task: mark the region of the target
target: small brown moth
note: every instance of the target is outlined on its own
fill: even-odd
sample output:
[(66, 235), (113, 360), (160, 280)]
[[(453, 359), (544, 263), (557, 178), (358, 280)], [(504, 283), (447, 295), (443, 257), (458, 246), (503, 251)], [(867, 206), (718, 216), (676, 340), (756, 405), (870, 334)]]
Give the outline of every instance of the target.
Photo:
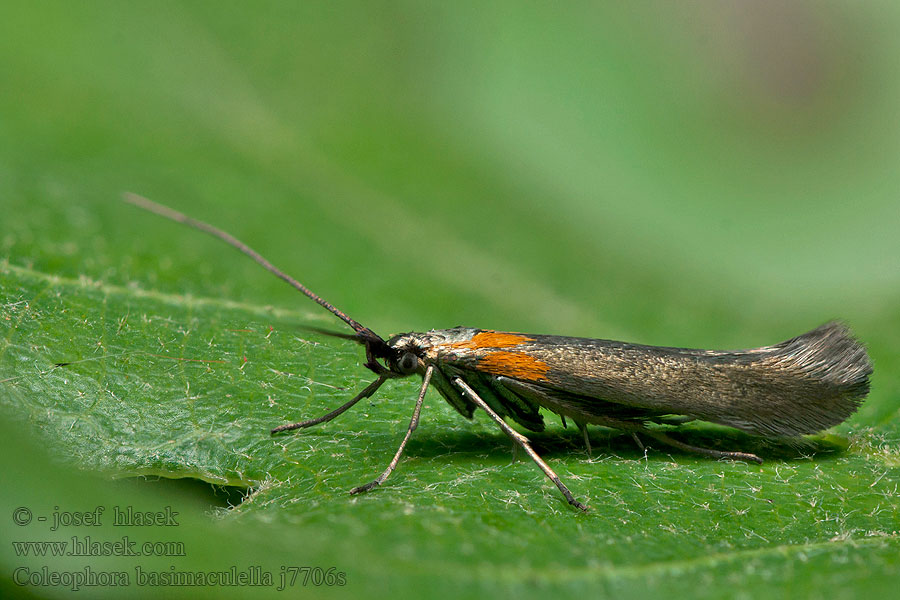
[(481, 408), (532, 458), (572, 506), (587, 511), (523, 436), (506, 422), (507, 417), (532, 432), (545, 429), (541, 407), (573, 421), (582, 431), (589, 449), (586, 425), (595, 424), (630, 432), (639, 444), (638, 432), (674, 447), (714, 457), (762, 462), (755, 454), (697, 447), (676, 439), (651, 424), (701, 420), (725, 425), (768, 438), (792, 440), (841, 423), (855, 411), (868, 393), (872, 366), (865, 349), (842, 323), (831, 322), (782, 343), (748, 350), (724, 351), (649, 346), (597, 339), (504, 332), (463, 327), (397, 335), (386, 340), (353, 319), (268, 262), (254, 250), (224, 231), (134, 194), (124, 194), (126, 202), (213, 235), (241, 251), (348, 324), (355, 334), (334, 334), (365, 346), (367, 366), (377, 378), (343, 406), (318, 418), (273, 428), (271, 434), (309, 427), (332, 420), (375, 391), (389, 379), (420, 375), (423, 381), (406, 435), (385, 471), (373, 481), (350, 490), (351, 495), (370, 490), (384, 482), (397, 465), (410, 436), (417, 426), (425, 393), (430, 384), (462, 415), (471, 419), (476, 408)]

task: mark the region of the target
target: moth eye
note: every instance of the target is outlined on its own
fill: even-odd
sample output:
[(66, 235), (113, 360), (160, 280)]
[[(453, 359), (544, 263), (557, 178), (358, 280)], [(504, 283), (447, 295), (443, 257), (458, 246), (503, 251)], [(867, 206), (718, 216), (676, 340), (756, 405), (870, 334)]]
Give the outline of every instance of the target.
[(418, 358), (413, 352), (405, 352), (397, 363), (400, 371), (405, 374), (410, 374), (414, 372), (418, 365)]

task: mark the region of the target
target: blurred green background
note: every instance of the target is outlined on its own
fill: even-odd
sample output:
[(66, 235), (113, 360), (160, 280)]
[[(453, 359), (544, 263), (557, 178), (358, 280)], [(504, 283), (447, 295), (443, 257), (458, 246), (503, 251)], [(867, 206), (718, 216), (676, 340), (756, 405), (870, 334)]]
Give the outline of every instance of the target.
[[(147, 4), (99, 2), (6, 6), (0, 19), (0, 400), (3, 419), (3, 583), (6, 593), (66, 596), (67, 586), (18, 586), (9, 579), (15, 567), (110, 570), (205, 571), (258, 565), (276, 575), (286, 566), (335, 566), (347, 574), (347, 585), (307, 588), (318, 596), (481, 597), (488, 593), (695, 597), (772, 596), (849, 598), (896, 589), (898, 558), (900, 253), (900, 7), (890, 2), (618, 3), (424, 3), (162, 2)], [(403, 435), (417, 386), (411, 381), (384, 388), (368, 405), (310, 433), (270, 439), (266, 428), (332, 409), (367, 382), (358, 348), (302, 330), (302, 323), (339, 328), (336, 321), (249, 261), (213, 241), (118, 202), (125, 189), (164, 202), (234, 233), (329, 300), (380, 334), (462, 325), (692, 347), (733, 348), (775, 343), (836, 317), (845, 319), (868, 345), (875, 364), (872, 395), (857, 415), (810, 449), (777, 448), (720, 428), (692, 426), (685, 435), (705, 444), (760, 451), (768, 460), (762, 467), (717, 462), (652, 447), (646, 457), (623, 435), (597, 430), (593, 458), (556, 421), (534, 443), (593, 513), (574, 515), (530, 462), (510, 462), (508, 442), (482, 417), (468, 424), (433, 394), (401, 467), (381, 490), (355, 499), (345, 491), (381, 472)], [(185, 519), (176, 530), (130, 529), (132, 537), (184, 541), (184, 557), (36, 558), (17, 555), (13, 540), (121, 539), (122, 530), (17, 526), (8, 515), (22, 505), (39, 514), (101, 506), (176, 506)], [(132, 593), (242, 595), (247, 589), (134, 586)], [(120, 593), (102, 585), (89, 595)]]

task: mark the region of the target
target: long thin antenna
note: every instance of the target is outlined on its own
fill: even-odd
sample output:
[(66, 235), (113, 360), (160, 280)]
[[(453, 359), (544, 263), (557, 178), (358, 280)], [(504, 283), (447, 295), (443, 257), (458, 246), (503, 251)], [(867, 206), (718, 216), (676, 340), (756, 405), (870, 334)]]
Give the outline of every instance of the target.
[(372, 339), (382, 340), (379, 336), (350, 317), (345, 313), (314, 293), (299, 282), (276, 267), (261, 255), (244, 243), (231, 235), (207, 223), (192, 218), (171, 208), (130, 192), (123, 193), (124, 201), (143, 209), (174, 221), (202, 231), (216, 237), (250, 257), (265, 269), (274, 274), (348, 324), (364, 339)]

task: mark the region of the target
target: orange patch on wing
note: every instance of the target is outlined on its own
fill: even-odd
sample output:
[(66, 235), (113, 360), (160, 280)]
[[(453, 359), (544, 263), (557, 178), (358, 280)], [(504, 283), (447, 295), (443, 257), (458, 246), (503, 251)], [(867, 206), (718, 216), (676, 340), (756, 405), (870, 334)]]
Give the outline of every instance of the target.
[(500, 348), (513, 347), (534, 339), (520, 334), (491, 331), (483, 331), (473, 336), (470, 340), (463, 342), (456, 342), (449, 344), (450, 347), (457, 348), (473, 349), (490, 348)]
[(480, 369), (495, 375), (499, 375), (528, 380), (545, 380), (550, 367), (545, 363), (523, 353), (497, 351), (489, 354), (480, 359), (477, 364)]

